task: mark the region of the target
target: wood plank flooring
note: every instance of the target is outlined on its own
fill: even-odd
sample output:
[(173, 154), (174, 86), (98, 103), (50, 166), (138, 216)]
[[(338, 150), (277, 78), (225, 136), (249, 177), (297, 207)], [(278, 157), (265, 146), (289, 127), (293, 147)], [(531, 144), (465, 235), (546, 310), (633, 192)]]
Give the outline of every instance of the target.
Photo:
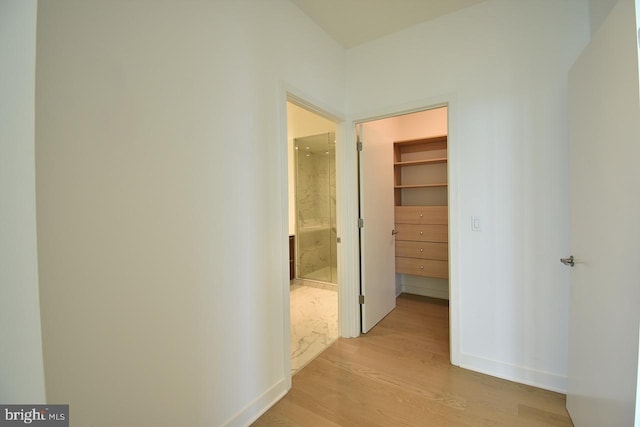
[(313, 361), (294, 376), (292, 390), (252, 425), (259, 426), (457, 426), (573, 426), (566, 410), (564, 395), (487, 376), (450, 365), (448, 335), (448, 307), (445, 301), (404, 294), (397, 298), (397, 308), (367, 334), (355, 339), (339, 339)]

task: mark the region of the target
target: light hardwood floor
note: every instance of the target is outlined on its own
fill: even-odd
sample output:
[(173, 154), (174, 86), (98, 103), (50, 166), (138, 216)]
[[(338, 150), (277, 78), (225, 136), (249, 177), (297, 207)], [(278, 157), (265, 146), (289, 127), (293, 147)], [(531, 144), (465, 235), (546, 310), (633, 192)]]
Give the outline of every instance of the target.
[(367, 334), (355, 339), (339, 339), (318, 357), (293, 377), (293, 387), (287, 395), (252, 425), (256, 426), (537, 426), (573, 426), (566, 410), (564, 395), (499, 379), (453, 366), (449, 364), (448, 331), (448, 306), (440, 300), (404, 294), (397, 299), (397, 308)]

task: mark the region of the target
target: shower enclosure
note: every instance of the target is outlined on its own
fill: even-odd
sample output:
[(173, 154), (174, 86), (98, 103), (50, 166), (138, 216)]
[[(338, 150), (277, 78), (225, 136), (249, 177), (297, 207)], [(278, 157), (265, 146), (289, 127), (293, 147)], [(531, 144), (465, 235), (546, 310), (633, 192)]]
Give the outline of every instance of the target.
[(294, 139), (296, 185), (295, 186), (296, 207), (297, 273), (299, 278), (307, 279), (337, 284), (336, 193), (335, 146), (335, 135), (331, 133), (317, 135), (298, 138)]

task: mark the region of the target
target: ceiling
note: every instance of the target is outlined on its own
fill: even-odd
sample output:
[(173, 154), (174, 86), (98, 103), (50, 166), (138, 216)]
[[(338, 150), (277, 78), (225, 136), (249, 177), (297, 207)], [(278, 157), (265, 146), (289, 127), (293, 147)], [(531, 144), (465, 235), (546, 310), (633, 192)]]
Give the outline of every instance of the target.
[(350, 48), (409, 27), (418, 24), (481, 2), (486, 0), (290, 0), (345, 48)]

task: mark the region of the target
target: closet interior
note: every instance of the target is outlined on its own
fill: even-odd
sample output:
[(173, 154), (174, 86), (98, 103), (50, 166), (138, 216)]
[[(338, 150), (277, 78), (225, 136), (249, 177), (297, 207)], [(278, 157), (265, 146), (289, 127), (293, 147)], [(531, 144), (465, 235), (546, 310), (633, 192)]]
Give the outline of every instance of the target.
[(448, 279), (448, 217), (447, 194), (447, 135), (394, 142), (394, 185), (396, 245), (396, 272), (402, 274)]
[(393, 142), (395, 249), (396, 291), (444, 299), (449, 299), (448, 196), (448, 115), (447, 106), (395, 117), (387, 120), (393, 120)]

